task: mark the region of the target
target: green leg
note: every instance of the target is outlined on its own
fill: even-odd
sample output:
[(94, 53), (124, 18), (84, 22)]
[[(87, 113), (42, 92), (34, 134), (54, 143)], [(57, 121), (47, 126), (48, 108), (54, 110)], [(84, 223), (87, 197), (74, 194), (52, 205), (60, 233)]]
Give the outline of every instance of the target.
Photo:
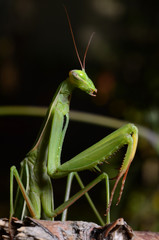
[[(71, 187), (73, 178), (75, 176), (82, 190), (83, 188), (84, 190), (84, 185), (78, 173), (77, 172), (73, 172), (69, 174), (67, 180), (66, 190), (64, 202), (68, 201), (70, 196)], [(92, 209), (95, 214), (101, 225), (105, 225), (105, 223), (102, 218), (95, 206), (92, 200), (87, 192), (86, 191), (85, 196)], [(107, 179), (106, 184), (107, 200), (107, 206), (108, 208), (109, 200), (109, 179)], [(66, 221), (67, 217), (68, 208), (63, 211), (61, 221)], [(107, 223), (109, 220), (109, 213), (107, 216)]]
[[(105, 223), (102, 218), (95, 206), (92, 200), (87, 192), (86, 191), (85, 196), (87, 199), (87, 200), (96, 216), (100, 223), (100, 224), (104, 226), (105, 224)], [(108, 208), (109, 204), (109, 179), (107, 174), (105, 175), (106, 193), (107, 193), (106, 196), (106, 209)], [(78, 173), (76, 171), (75, 176), (82, 190), (83, 189), (85, 188), (83, 183)], [(106, 223), (109, 224), (110, 222), (110, 212), (109, 212), (106, 217)]]
[(22, 194), (24, 199), (25, 199), (28, 209), (30, 213), (33, 218), (36, 218), (36, 215), (34, 209), (30, 200), (24, 187), (18, 172), (15, 166), (12, 166), (10, 170), (10, 219), (11, 219), (14, 213), (14, 209), (13, 205), (14, 207), (13, 200), (13, 177), (15, 177)]
[[(53, 217), (56, 217), (57, 215), (62, 213), (62, 212), (76, 201), (88, 191), (104, 179), (106, 183), (106, 187), (108, 184), (108, 175), (105, 173), (103, 173), (99, 176), (85, 187), (79, 191), (79, 192), (74, 195), (68, 200), (62, 204), (57, 208), (54, 210)], [(108, 214), (107, 220), (109, 223), (109, 216)], [(109, 204), (108, 202), (107, 204)]]
[(14, 207), (13, 198), (13, 176), (14, 178), (13, 172), (13, 168), (12, 170), (13, 166), (10, 171), (10, 221), (14, 213), (14, 208), (13, 205)]
[[(64, 202), (68, 201), (70, 197), (71, 187), (73, 179), (75, 173), (73, 172), (72, 172), (68, 174), (66, 188)], [(66, 208), (63, 212), (62, 214), (61, 221), (66, 221), (67, 219), (68, 208)]]

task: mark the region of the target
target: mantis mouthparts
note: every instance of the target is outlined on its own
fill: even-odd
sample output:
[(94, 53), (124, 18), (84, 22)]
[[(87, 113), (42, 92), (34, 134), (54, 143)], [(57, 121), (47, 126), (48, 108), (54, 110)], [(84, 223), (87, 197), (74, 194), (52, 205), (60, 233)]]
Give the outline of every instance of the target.
[(97, 92), (97, 89), (94, 90), (88, 94), (92, 95), (90, 96), (96, 96)]

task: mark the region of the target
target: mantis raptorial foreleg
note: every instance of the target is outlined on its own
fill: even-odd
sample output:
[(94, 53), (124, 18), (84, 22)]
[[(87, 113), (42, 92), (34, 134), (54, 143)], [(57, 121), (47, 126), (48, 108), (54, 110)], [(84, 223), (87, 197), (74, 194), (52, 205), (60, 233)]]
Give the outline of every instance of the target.
[[(78, 199), (85, 194), (87, 199), (102, 225), (104, 221), (99, 217), (95, 207), (87, 192), (104, 178), (108, 190), (108, 177), (106, 173), (103, 173), (85, 187), (84, 186), (77, 172), (94, 169), (99, 170), (98, 166), (107, 160), (113, 154), (118, 150), (125, 145), (127, 145), (127, 151), (116, 179), (109, 202), (109, 195), (107, 195), (107, 208), (106, 213), (108, 214), (116, 188), (121, 178), (123, 177), (118, 202), (120, 201), (127, 173), (134, 156), (137, 146), (138, 132), (136, 127), (132, 124), (128, 124), (117, 130), (89, 148), (79, 154), (70, 160), (61, 165), (61, 154), (63, 142), (68, 125), (69, 119), (69, 112), (70, 98), (72, 93), (75, 88), (78, 88), (92, 96), (96, 95), (97, 91), (92, 81), (87, 75), (85, 71), (85, 59), (90, 41), (89, 41), (82, 63), (79, 57), (70, 22), (68, 18), (73, 40), (78, 58), (81, 65), (82, 70), (71, 70), (68, 77), (58, 88), (53, 98), (47, 113), (42, 127), (38, 137), (33, 147), (21, 164), (21, 172), (20, 177), (14, 165), (11, 169), (10, 192), (10, 220), (14, 213), (14, 215), (22, 219), (26, 213), (26, 204), (31, 216), (35, 218), (52, 219), (66, 209)], [(53, 197), (53, 191), (51, 181), (51, 179), (60, 178), (70, 175), (69, 185), (67, 188), (65, 202), (54, 210)], [(82, 189), (76, 194), (70, 198), (69, 197), (72, 179), (74, 174)], [(16, 198), (15, 207), (13, 207), (13, 177), (15, 176), (19, 187)], [(66, 211), (63, 216), (64, 220), (66, 217)], [(106, 220), (109, 221), (109, 214)]]
[[(121, 188), (118, 201), (117, 204), (119, 203), (122, 193), (124, 186), (125, 180), (131, 163), (134, 157), (137, 145), (138, 139), (138, 131), (136, 127), (132, 124), (128, 124), (117, 130), (89, 148), (82, 152), (72, 159), (61, 165), (55, 170), (57, 171), (52, 173), (54, 177), (55, 178), (59, 176), (65, 175), (65, 170), (66, 172), (71, 171), (69, 172), (82, 171), (88, 169), (96, 168), (98, 164), (99, 164), (107, 160), (113, 154), (118, 150), (125, 145), (128, 145), (127, 150), (122, 165), (116, 178), (116, 181), (112, 190), (109, 205), (107, 209), (107, 214), (111, 205), (115, 190), (121, 178), (123, 177)], [(51, 177), (51, 172), (50, 175)]]

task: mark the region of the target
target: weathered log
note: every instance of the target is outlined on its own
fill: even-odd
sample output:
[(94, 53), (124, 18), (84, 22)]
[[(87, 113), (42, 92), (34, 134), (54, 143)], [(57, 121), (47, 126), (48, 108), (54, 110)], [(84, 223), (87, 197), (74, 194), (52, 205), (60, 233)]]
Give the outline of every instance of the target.
[(8, 219), (0, 219), (0, 239), (4, 239), (27, 240), (25, 239), (32, 240), (132, 240), (159, 240), (159, 233), (147, 232), (143, 232), (133, 231), (131, 227), (121, 218), (117, 219), (115, 222), (106, 225), (102, 227), (94, 223), (89, 222), (77, 221), (63, 221), (65, 222), (58, 221), (54, 221), (37, 220), (30, 218), (26, 217), (24, 221), (20, 221), (14, 217), (9, 225)]

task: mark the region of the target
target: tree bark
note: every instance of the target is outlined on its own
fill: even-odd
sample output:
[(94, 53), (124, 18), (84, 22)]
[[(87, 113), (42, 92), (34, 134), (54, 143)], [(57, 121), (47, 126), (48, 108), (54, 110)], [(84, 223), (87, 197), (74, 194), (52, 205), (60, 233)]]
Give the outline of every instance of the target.
[(0, 239), (30, 240), (118, 240), (116, 239), (123, 240), (159, 240), (159, 233), (133, 231), (131, 227), (121, 218), (110, 224), (108, 224), (102, 227), (94, 223), (89, 222), (77, 221), (63, 221), (65, 222), (58, 221), (54, 221), (37, 220), (30, 218), (26, 217), (24, 221), (20, 221), (14, 217), (11, 223), (9, 223), (8, 219), (0, 219)]

